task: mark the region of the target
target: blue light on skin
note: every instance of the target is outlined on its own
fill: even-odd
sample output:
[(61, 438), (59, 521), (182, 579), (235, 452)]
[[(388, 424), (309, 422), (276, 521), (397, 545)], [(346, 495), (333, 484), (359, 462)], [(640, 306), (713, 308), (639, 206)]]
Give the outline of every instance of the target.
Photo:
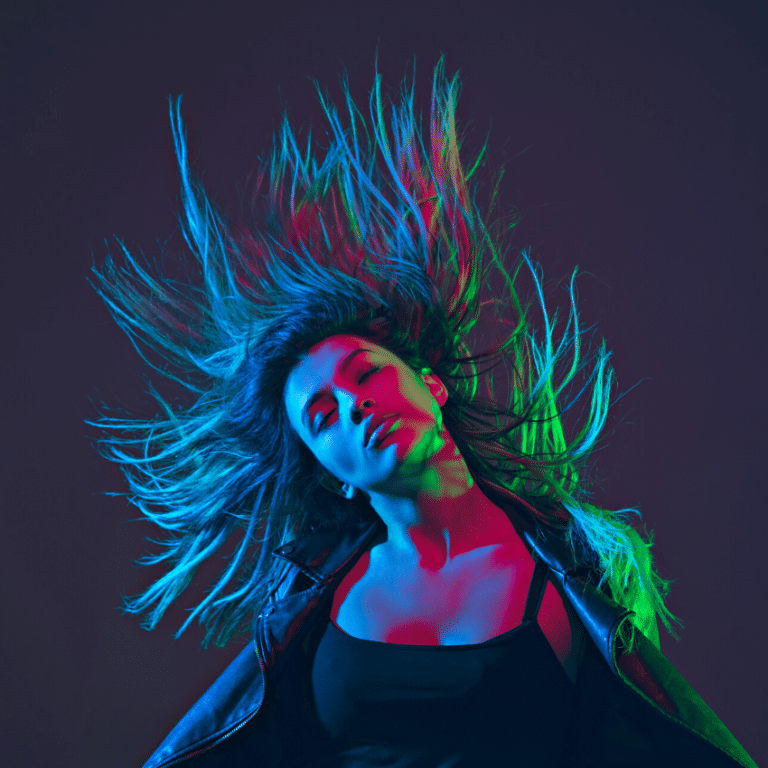
[[(285, 407), (292, 426), (323, 467), (346, 485), (364, 491), (387, 529), (387, 538), (377, 548), (378, 554), (431, 571), (440, 571), (459, 555), (517, 538), (508, 516), (479, 490), (448, 430), (443, 428), (441, 408), (447, 400), (447, 390), (437, 375), (417, 373), (393, 353), (366, 339), (345, 333), (327, 337), (304, 353), (288, 377), (284, 392)], [(398, 414), (397, 426), (380, 445), (365, 445), (366, 429), (373, 419), (392, 413)]]

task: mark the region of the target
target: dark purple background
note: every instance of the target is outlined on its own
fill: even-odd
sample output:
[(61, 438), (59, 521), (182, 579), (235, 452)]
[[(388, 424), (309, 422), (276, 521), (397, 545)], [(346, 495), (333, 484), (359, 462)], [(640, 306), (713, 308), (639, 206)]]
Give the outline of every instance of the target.
[(183, 93), (193, 161), (217, 199), (232, 205), (257, 155), (267, 149), (286, 105), (294, 125), (324, 130), (310, 76), (339, 98), (338, 76), (346, 65), (355, 99), (364, 100), (372, 82), (375, 45), (386, 85), (396, 86), (416, 53), (418, 103), (426, 109), (431, 68), (445, 50), (449, 74), (460, 67), (465, 85), (458, 116), (468, 129), (467, 150), (477, 152), (490, 126), (490, 161), (507, 163), (502, 200), (524, 212), (513, 244), (533, 247), (549, 278), (561, 278), (576, 264), (587, 272), (580, 284), (584, 320), (598, 323), (610, 345), (622, 390), (646, 378), (618, 404), (616, 413), (632, 423), (619, 428), (600, 460), (603, 506), (640, 505), (648, 528), (655, 530), (660, 574), (675, 579), (668, 606), (687, 623), (679, 644), (662, 634), (662, 649), (756, 759), (766, 761), (764, 552), (767, 532), (765, 499), (766, 91), (765, 12), (737, 4), (671, 2), (571, 3), (430, 3), (228, 2), (112, 3), (32, 3), (0, 21), (2, 184), (4, 448), (3, 581), (3, 763), (15, 766), (44, 765), (138, 767), (241, 647), (201, 651), (198, 625), (174, 641), (192, 595), (150, 634), (116, 610), (122, 592), (133, 595), (159, 573), (130, 566), (149, 547), (142, 537), (152, 534), (123, 500), (99, 492), (125, 489), (120, 474), (91, 449), (84, 424), (99, 399), (149, 416), (153, 412), (138, 357), (86, 281), (92, 254), (100, 264), (113, 234), (153, 256), (174, 232), (177, 190), (167, 113), (167, 95)]

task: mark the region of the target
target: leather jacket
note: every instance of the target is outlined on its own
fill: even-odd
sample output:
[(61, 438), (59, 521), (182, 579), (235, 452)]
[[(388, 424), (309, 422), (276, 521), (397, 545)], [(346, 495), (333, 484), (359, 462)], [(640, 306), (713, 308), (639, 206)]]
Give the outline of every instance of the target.
[[(576, 711), (573, 768), (625, 768), (655, 766), (710, 768), (758, 768), (740, 744), (655, 645), (638, 632), (636, 652), (622, 655), (617, 636), (618, 626), (632, 614), (595, 587), (594, 573), (578, 565), (572, 549), (556, 532), (539, 530), (535, 535), (523, 534), (534, 560), (543, 560), (578, 614), (588, 634), (576, 682)], [(292, 709), (279, 708), (277, 689), (295, 684), (287, 670), (309, 669), (307, 647), (312, 628), (328, 622), (334, 588), (376, 537), (381, 522), (366, 521), (336, 531), (315, 532), (277, 548), (271, 555), (284, 561), (283, 571), (254, 627), (254, 637), (148, 759), (143, 768), (160, 768), (183, 763), (184, 768), (219, 766), (230, 768), (286, 768), (292, 764), (284, 745), (302, 738), (302, 724)]]

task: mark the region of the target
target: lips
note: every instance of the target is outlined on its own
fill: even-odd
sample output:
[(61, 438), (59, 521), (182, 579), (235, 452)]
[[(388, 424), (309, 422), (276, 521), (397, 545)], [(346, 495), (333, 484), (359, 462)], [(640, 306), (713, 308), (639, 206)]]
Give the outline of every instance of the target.
[(398, 417), (398, 413), (391, 413), (378, 417), (374, 417), (369, 424), (365, 436), (365, 446), (370, 448), (369, 443), (373, 432), (380, 426), (386, 422)]

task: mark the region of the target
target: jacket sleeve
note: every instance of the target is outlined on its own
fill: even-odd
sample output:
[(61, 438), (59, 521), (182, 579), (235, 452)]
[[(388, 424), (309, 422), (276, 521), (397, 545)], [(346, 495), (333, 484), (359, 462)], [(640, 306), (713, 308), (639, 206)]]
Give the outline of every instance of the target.
[(183, 768), (256, 768), (277, 768), (280, 760), (280, 746), (270, 719), (259, 715), (263, 697), (263, 678), (252, 641), (234, 660), (180, 721), (145, 763), (143, 768), (162, 768), (183, 760)]
[[(574, 729), (575, 763), (579, 768), (698, 768), (757, 768), (755, 763), (715, 714), (701, 699), (668, 660), (643, 635), (637, 637), (638, 651), (620, 663), (621, 676), (634, 680), (640, 690), (635, 691), (609, 670), (595, 644), (589, 641), (579, 671)], [(658, 707), (650, 706), (646, 699), (655, 697)], [(672, 712), (664, 712), (664, 702), (671, 704)]]
[[(700, 768), (757, 768), (754, 762), (722, 722), (660, 651), (655, 642), (655, 618), (651, 605), (638, 605), (638, 612), (621, 607), (579, 573), (573, 552), (567, 544), (555, 535), (543, 531), (537, 536), (526, 534), (526, 538), (563, 586), (564, 592), (579, 615), (589, 635), (577, 678), (577, 700), (573, 739), (575, 764), (583, 768), (679, 768), (689, 766)], [(618, 642), (619, 628), (626, 619), (638, 622), (641, 632), (636, 633), (634, 653), (624, 653)]]

